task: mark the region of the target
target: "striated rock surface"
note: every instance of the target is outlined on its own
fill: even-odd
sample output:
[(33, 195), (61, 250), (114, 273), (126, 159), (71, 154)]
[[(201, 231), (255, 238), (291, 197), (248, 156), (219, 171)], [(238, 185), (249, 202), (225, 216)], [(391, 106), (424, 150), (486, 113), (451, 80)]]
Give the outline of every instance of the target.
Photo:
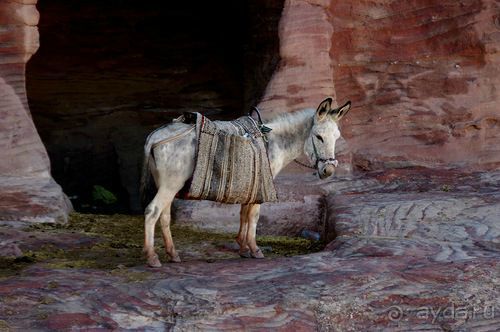
[(500, 83), (500, 4), (496, 1), (467, 0), (463, 1), (419, 1), (358, 1), (332, 0), (330, 9), (333, 25), (332, 46), (330, 50), (333, 66), (334, 83), (337, 99), (353, 99), (353, 109), (345, 120), (343, 132), (352, 153), (354, 166), (361, 169), (379, 169), (387, 167), (415, 165), (434, 167), (462, 167), (472, 169), (494, 169), (500, 166), (500, 94), (497, 88)]
[(26, 63), (38, 48), (38, 30), (36, 26), (40, 17), (35, 7), (36, 0), (11, 1), (7, 0), (0, 5), (0, 157), (0, 220), (39, 220), (47, 221), (64, 220), (71, 205), (66, 199), (60, 187), (51, 179), (49, 159), (32, 120), (28, 107), (25, 85), (25, 67)]
[[(380, 172), (347, 180), (335, 180), (323, 186), (325, 190), (336, 190), (328, 199), (328, 217), (325, 235), (334, 238), (323, 252), (301, 256), (258, 260), (231, 259), (208, 261), (196, 259), (178, 264), (169, 264), (159, 269), (148, 269), (141, 266), (110, 266), (106, 269), (86, 268), (71, 265), (61, 268), (56, 261), (40, 262), (0, 281), (0, 323), (8, 328), (21, 330), (88, 329), (109, 329), (250, 330), (339, 330), (344, 331), (377, 330), (411, 331), (422, 330), (468, 330), (496, 331), (500, 325), (500, 273), (500, 227), (495, 218), (500, 211), (499, 173), (468, 174), (415, 169)], [(51, 232), (30, 232), (28, 236), (16, 231), (8, 231), (8, 236), (22, 239), (31, 250), (44, 243), (70, 251), (71, 245), (84, 246), (93, 240), (84, 235), (62, 233), (56, 230), (57, 238), (50, 241)], [(79, 259), (89, 259), (89, 255), (82, 251)], [(116, 258), (112, 262), (128, 261), (128, 257)], [(120, 221), (116, 219), (116, 229), (120, 228)]]
[(444, 262), (482, 257), (490, 257), (499, 258), (500, 240), (500, 225), (497, 218), (500, 213), (500, 179), (498, 173), (463, 174), (451, 171), (437, 172), (426, 170), (397, 170), (378, 173), (368, 179), (357, 179), (348, 184), (332, 183), (337, 189), (328, 197), (329, 215), (326, 233), (335, 240), (329, 243), (326, 249), (332, 250), (337, 257), (362, 255), (379, 256), (392, 256), (409, 255), (417, 257), (424, 256), (431, 261)]

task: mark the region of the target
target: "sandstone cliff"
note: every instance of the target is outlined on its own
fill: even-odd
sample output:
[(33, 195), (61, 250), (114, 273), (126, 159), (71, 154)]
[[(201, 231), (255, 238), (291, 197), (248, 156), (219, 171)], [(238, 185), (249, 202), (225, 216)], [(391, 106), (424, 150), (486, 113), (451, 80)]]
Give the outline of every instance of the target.
[(60, 218), (65, 219), (70, 205), (66, 199), (60, 187), (55, 183), (50, 174), (50, 162), (45, 148), (37, 132), (30, 113), (27, 100), (25, 84), (25, 66), (30, 57), (37, 51), (39, 39), (37, 26), (39, 15), (35, 5), (37, 0), (12, 1), (8, 0), (0, 4), (0, 138), (0, 221), (8, 222), (12, 220), (49, 221)]

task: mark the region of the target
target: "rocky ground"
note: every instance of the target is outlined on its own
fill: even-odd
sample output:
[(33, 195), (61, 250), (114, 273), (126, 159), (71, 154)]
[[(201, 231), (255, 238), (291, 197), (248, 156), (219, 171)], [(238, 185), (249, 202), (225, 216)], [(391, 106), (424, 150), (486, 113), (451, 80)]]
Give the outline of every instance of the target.
[(142, 235), (140, 217), (76, 215), (64, 226), (38, 224), (30, 227), (11, 223), (0, 228), (0, 251), (4, 257), (0, 261), (0, 330), (109, 329), (248, 330), (322, 330), (329, 331), (388, 330), (411, 331), (422, 330), (495, 331), (500, 328), (500, 173), (462, 173), (451, 171), (429, 171), (425, 169), (408, 169), (381, 172), (321, 183), (311, 180), (304, 186), (315, 186), (327, 193), (325, 214), (322, 227), (325, 249), (318, 252), (319, 243), (298, 239), (264, 236), (259, 244), (267, 250), (268, 258), (261, 261), (237, 258), (231, 235), (189, 228), (185, 222), (174, 227), (173, 235), (184, 262), (151, 269), (144, 266), (140, 251)]

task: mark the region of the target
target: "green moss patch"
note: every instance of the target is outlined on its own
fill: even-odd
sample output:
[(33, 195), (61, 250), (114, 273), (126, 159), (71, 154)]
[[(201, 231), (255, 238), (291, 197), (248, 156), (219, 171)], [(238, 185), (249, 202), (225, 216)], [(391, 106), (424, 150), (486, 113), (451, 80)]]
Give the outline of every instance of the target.
[[(124, 276), (132, 282), (142, 280), (148, 276), (140, 272), (130, 272), (126, 267), (144, 266), (145, 262), (142, 252), (144, 233), (144, 224), (142, 216), (119, 215), (98, 215), (74, 213), (67, 224), (38, 224), (30, 226), (26, 231), (50, 233), (55, 235), (65, 233), (75, 233), (98, 238), (97, 243), (86, 247), (81, 247), (64, 250), (51, 245), (44, 246), (35, 251), (25, 252), (24, 256), (16, 259), (0, 259), (0, 276), (11, 275), (17, 273), (22, 269), (32, 263), (43, 263), (52, 268), (84, 268), (103, 269), (117, 275)], [(229, 234), (208, 232), (174, 224), (171, 228), (175, 245), (183, 261), (198, 260), (204, 260), (210, 262), (222, 259), (240, 259), (233, 245), (236, 234)], [(320, 243), (301, 238), (294, 238), (279, 236), (260, 236), (257, 241), (268, 257), (277, 257), (299, 255), (318, 251), (323, 247)], [(160, 226), (158, 222), (155, 234), (156, 250), (163, 262), (168, 261), (164, 252)]]
[(6, 321), (2, 320), (0, 320), (0, 332), (6, 332), (11, 331), (10, 327)]

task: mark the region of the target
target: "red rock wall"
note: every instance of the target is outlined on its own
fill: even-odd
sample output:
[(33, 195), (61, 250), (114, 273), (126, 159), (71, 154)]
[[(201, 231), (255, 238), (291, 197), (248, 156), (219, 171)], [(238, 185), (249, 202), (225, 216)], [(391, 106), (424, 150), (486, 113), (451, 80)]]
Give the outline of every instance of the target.
[(334, 96), (335, 92), (332, 71), (332, 60), (329, 53), (331, 47), (333, 29), (329, 12), (330, 0), (286, 0), (283, 10), (279, 28), (280, 48), (280, 62), (268, 86), (259, 106), (266, 112), (266, 116), (270, 117), (278, 113), (316, 106), (326, 96)]
[(38, 31), (37, 26), (39, 15), (35, 5), (37, 0), (4, 0), (0, 5), (0, 224), (20, 221), (35, 221), (49, 222), (65, 220), (71, 205), (67, 200), (59, 185), (55, 183), (50, 174), (50, 165), (46, 150), (33, 123), (27, 101), (25, 83), (25, 69), (26, 63), (38, 48)]
[[(333, 63), (331, 55), (333, 28), (330, 10), (331, 0), (286, 0), (284, 6), (279, 27), (280, 49), (280, 61), (277, 68), (272, 77), (258, 106), (264, 113), (264, 118), (271, 118), (280, 113), (315, 107), (327, 96), (336, 96), (333, 71)], [(338, 173), (350, 173), (352, 169), (351, 155), (348, 150), (345, 140), (341, 138), (337, 147), (337, 157), (341, 165)], [(291, 162), (284, 172), (291, 173), (311, 172), (310, 170)], [(346, 98), (339, 96), (339, 103), (343, 102)]]
[(339, 99), (352, 99), (355, 105), (344, 124), (343, 132), (352, 152), (355, 166), (365, 169), (419, 165), (431, 167), (463, 167), (473, 169), (490, 169), (500, 166), (500, 95), (497, 88), (500, 84), (500, 2), (491, 0), (464, 0), (361, 1), (333, 0), (330, 8), (333, 26), (332, 47), (330, 51), (333, 62), (335, 91)]
[(468, 169), (491, 169), (500, 166), (500, 97), (496, 87), (500, 84), (500, 3), (492, 0), (443, 1), (438, 0), (389, 1), (311, 0), (286, 0), (280, 27), (280, 52), (282, 60), (269, 85), (260, 105), (270, 116), (275, 113), (315, 106), (324, 96), (331, 95), (336, 97), (339, 103), (351, 98), (354, 106), (349, 115), (342, 123), (344, 136), (349, 146), (340, 145), (340, 159), (358, 169), (374, 169), (411, 166), (442, 167), (462, 167)]
[[(324, 96), (333, 95), (340, 103), (350, 98), (355, 105), (341, 126), (347, 144), (340, 145), (340, 156), (348, 170), (350, 165), (363, 170), (420, 165), (430, 167), (459, 167), (476, 170), (497, 168), (500, 164), (500, 97), (496, 87), (500, 84), (500, 3), (493, 0), (467, 0), (461, 1), (415, 0), (409, 1), (285, 0), (279, 28), (279, 64), (266, 89), (260, 105), (268, 117), (281, 112), (315, 106)], [(25, 64), (38, 47), (36, 0), (4, 0), (0, 6), (0, 94), (0, 145), (0, 174), (12, 176), (41, 176), (49, 178), (49, 163), (46, 152), (34, 127), (26, 102)], [(120, 177), (127, 178), (138, 169), (135, 161), (129, 157), (128, 148), (115, 150), (130, 162), (122, 163), (129, 170)], [(278, 57), (271, 51), (255, 62), (272, 65)], [(246, 67), (245, 76), (255, 74), (255, 80), (261, 82), (259, 69), (253, 72)], [(244, 94), (257, 95), (250, 84), (246, 84)], [(247, 54), (246, 64), (259, 57)], [(269, 6), (274, 11), (281, 6), (278, 1)], [(123, 120), (118, 114), (112, 121), (118, 123)], [(262, 29), (250, 34), (258, 35), (266, 32)], [(125, 141), (119, 134), (116, 140)], [(247, 102), (253, 97), (243, 96)], [(60, 136), (51, 130), (50, 135)]]
[(25, 84), (25, 66), (30, 57), (35, 53), (38, 47), (38, 31), (36, 26), (38, 22), (39, 16), (35, 6), (36, 0), (13, 1), (7, 0), (0, 7), (0, 41), (1, 45), (0, 54), (0, 175), (19, 176), (49, 176), (49, 162), (46, 151), (38, 135), (30, 115), (27, 103)]

